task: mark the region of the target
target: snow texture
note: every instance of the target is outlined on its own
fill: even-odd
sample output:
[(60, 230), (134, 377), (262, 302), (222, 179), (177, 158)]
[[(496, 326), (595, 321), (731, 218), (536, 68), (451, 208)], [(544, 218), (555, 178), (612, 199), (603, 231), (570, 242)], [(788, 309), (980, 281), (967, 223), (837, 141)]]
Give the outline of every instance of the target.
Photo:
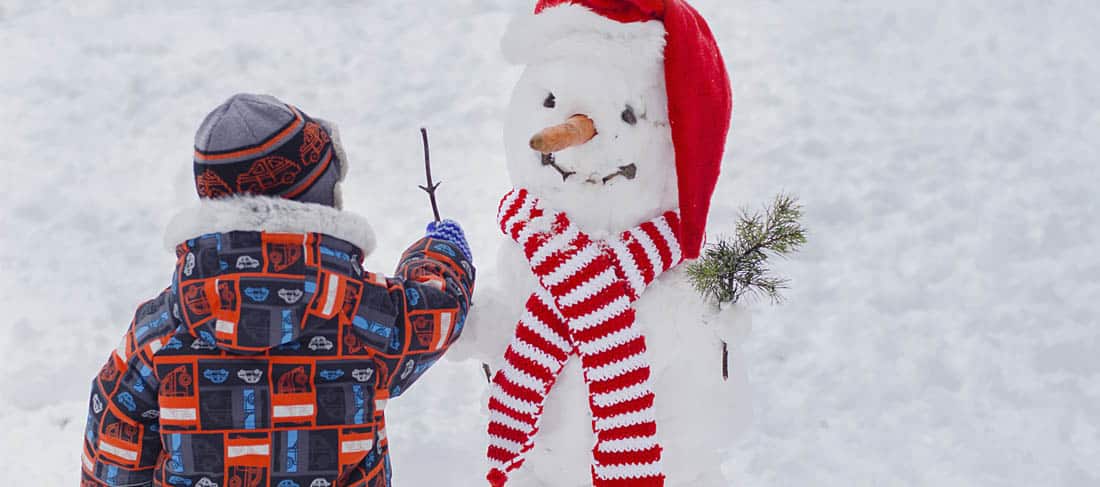
[[(754, 394), (755, 423), (726, 453), (723, 468), (737, 485), (1089, 486), (1100, 484), (1100, 253), (1100, 200), (1094, 189), (1100, 178), (1100, 65), (1093, 60), (1100, 33), (1100, 4), (1083, 0), (878, 1), (874, 0), (695, 0), (724, 50), (735, 89), (734, 127), (712, 217), (711, 235), (730, 233), (738, 206), (761, 204), (782, 189), (800, 195), (811, 240), (804, 253), (778, 265), (794, 282), (787, 305), (754, 305), (753, 332), (743, 349)], [(502, 132), (509, 95), (521, 70), (504, 62), (498, 43), (510, 18), (531, 6), (511, 0), (332, 2), (206, 2), (203, 11), (180, 2), (123, 0), (54, 1), (0, 1), (0, 110), (7, 127), (0, 157), (0, 301), (7, 323), (0, 331), (0, 484), (75, 485), (89, 381), (124, 331), (135, 306), (167, 286), (173, 258), (160, 245), (166, 220), (194, 202), (188, 179), (192, 134), (205, 113), (236, 91), (269, 92), (340, 125), (352, 166), (343, 190), (347, 209), (371, 218), (379, 248), (366, 262), (372, 270), (388, 270), (432, 214), (426, 200), (416, 205), (422, 178), (418, 126), (429, 126), (443, 214), (464, 223), (486, 285), (498, 274), (491, 257), (503, 243), (494, 227), (497, 198), (508, 189)], [(397, 485), (483, 485), (485, 379), (476, 361), (441, 363), (387, 411)]]

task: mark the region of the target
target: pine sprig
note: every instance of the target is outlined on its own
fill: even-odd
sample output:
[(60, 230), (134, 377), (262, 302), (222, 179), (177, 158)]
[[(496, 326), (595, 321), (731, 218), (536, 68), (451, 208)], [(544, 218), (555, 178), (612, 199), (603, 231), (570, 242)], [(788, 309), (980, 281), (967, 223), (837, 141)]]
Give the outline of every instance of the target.
[(736, 228), (736, 237), (731, 240), (721, 240), (715, 244), (708, 245), (699, 259), (688, 266), (687, 273), (695, 289), (708, 299), (713, 299), (717, 304), (736, 303), (745, 296), (767, 297), (773, 303), (783, 302), (781, 291), (788, 288), (789, 279), (772, 275), (766, 263), (770, 255), (785, 257), (797, 251), (806, 241), (806, 231), (799, 221), (803, 210), (795, 197), (781, 193), (763, 212), (750, 212), (742, 210)]

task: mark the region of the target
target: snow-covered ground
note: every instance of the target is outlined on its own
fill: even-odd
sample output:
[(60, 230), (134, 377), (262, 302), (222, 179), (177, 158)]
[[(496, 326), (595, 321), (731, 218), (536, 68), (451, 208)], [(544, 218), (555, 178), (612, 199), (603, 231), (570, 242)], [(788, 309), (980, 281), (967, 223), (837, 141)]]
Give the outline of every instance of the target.
[[(1086, 0), (819, 0), (695, 0), (724, 47), (736, 91), (734, 126), (711, 232), (730, 233), (737, 206), (760, 204), (782, 189), (802, 196), (812, 234), (805, 252), (780, 266), (794, 281), (786, 305), (756, 305), (755, 332), (745, 347), (756, 397), (756, 422), (746, 437), (731, 441), (725, 468), (744, 486), (865, 485), (1033, 485), (1088, 486), (1100, 484), (1100, 227), (1100, 65), (1094, 58), (1100, 39), (1100, 4)], [(531, 6), (516, 0), (329, 2), (211, 2), (201, 11), (182, 2), (123, 0), (59, 1), (1, 0), (0, 10), (0, 116), (7, 128), (0, 149), (0, 302), (5, 321), (0, 333), (0, 477), (5, 485), (75, 485), (88, 382), (125, 328), (136, 304), (167, 285), (172, 260), (160, 240), (168, 216), (192, 199), (185, 185), (193, 131), (206, 111), (236, 91), (270, 92), (340, 125), (354, 165), (346, 188), (348, 207), (372, 218), (382, 241), (368, 266), (387, 270), (430, 215), (422, 194), (418, 126), (430, 127), (444, 213), (467, 224), (486, 281), (500, 240), (492, 228), (496, 199), (506, 188), (501, 137), (504, 108), (519, 68), (505, 65), (496, 46), (510, 15)], [(442, 363), (388, 410), (397, 485), (482, 485), (484, 379), (477, 363)]]

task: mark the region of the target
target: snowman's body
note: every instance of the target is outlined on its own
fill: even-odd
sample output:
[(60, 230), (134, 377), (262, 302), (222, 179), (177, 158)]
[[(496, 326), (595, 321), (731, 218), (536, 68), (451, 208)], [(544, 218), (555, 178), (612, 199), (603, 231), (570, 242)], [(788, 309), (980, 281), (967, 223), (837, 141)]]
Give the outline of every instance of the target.
[[(751, 401), (740, 345), (749, 332), (750, 320), (747, 310), (734, 306), (720, 311), (703, 301), (687, 282), (682, 266), (667, 272), (651, 285), (635, 304), (636, 322), (645, 335), (652, 375), (659, 440), (664, 448), (662, 461), (669, 486), (713, 487), (730, 485), (719, 468), (727, 451), (749, 420)], [(579, 357), (570, 358), (548, 395), (533, 449), (526, 454), (526, 462), (513, 474), (509, 485), (559, 487), (588, 486), (592, 484), (590, 475), (591, 449), (595, 442), (588, 405), (588, 391), (582, 376)], [(510, 297), (520, 305), (537, 284), (521, 251), (514, 245), (505, 245), (499, 256), (502, 288), (516, 292)], [(728, 381), (722, 378), (722, 339), (728, 343)], [(489, 363), (493, 370), (499, 370), (506, 343), (498, 343), (499, 351)], [(497, 329), (506, 337), (510, 336), (510, 329), (506, 326)]]
[[(536, 16), (514, 22), (503, 44), (507, 56), (528, 65), (513, 93), (505, 129), (507, 163), (513, 186), (529, 190), (547, 210), (564, 211), (575, 225), (595, 239), (610, 238), (678, 206), (676, 157), (670, 129), (662, 56), (666, 34), (660, 22), (617, 24), (574, 4), (546, 9)], [(634, 304), (636, 327), (644, 333), (647, 347), (666, 485), (728, 486), (720, 470), (724, 454), (749, 419), (751, 402), (739, 346), (749, 332), (748, 312), (735, 306), (719, 311), (690, 287), (682, 264), (659, 276)], [(591, 486), (592, 449), (595, 441), (587, 387), (583, 379), (579, 356), (572, 356), (548, 394), (531, 451), (508, 484), (518, 486)], [(498, 291), (474, 308), (466, 338), (494, 370), (499, 370), (525, 300), (539, 285), (518, 244), (505, 241), (498, 259)], [(592, 119), (597, 134), (586, 142), (547, 156), (530, 148), (531, 135), (580, 113)], [(728, 344), (728, 379), (723, 379), (723, 341)], [(632, 165), (631, 178), (615, 174)], [(492, 302), (505, 305), (493, 310)]]

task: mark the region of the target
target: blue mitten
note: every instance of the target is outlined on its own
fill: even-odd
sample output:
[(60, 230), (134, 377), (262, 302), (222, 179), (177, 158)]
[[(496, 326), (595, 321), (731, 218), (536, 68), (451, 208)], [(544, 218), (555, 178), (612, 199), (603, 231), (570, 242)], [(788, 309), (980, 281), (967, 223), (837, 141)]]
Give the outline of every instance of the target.
[(472, 253), (461, 226), (455, 221), (447, 219), (440, 221), (433, 221), (427, 225), (426, 236), (430, 238), (447, 241), (459, 247), (467, 259), (472, 263)]

